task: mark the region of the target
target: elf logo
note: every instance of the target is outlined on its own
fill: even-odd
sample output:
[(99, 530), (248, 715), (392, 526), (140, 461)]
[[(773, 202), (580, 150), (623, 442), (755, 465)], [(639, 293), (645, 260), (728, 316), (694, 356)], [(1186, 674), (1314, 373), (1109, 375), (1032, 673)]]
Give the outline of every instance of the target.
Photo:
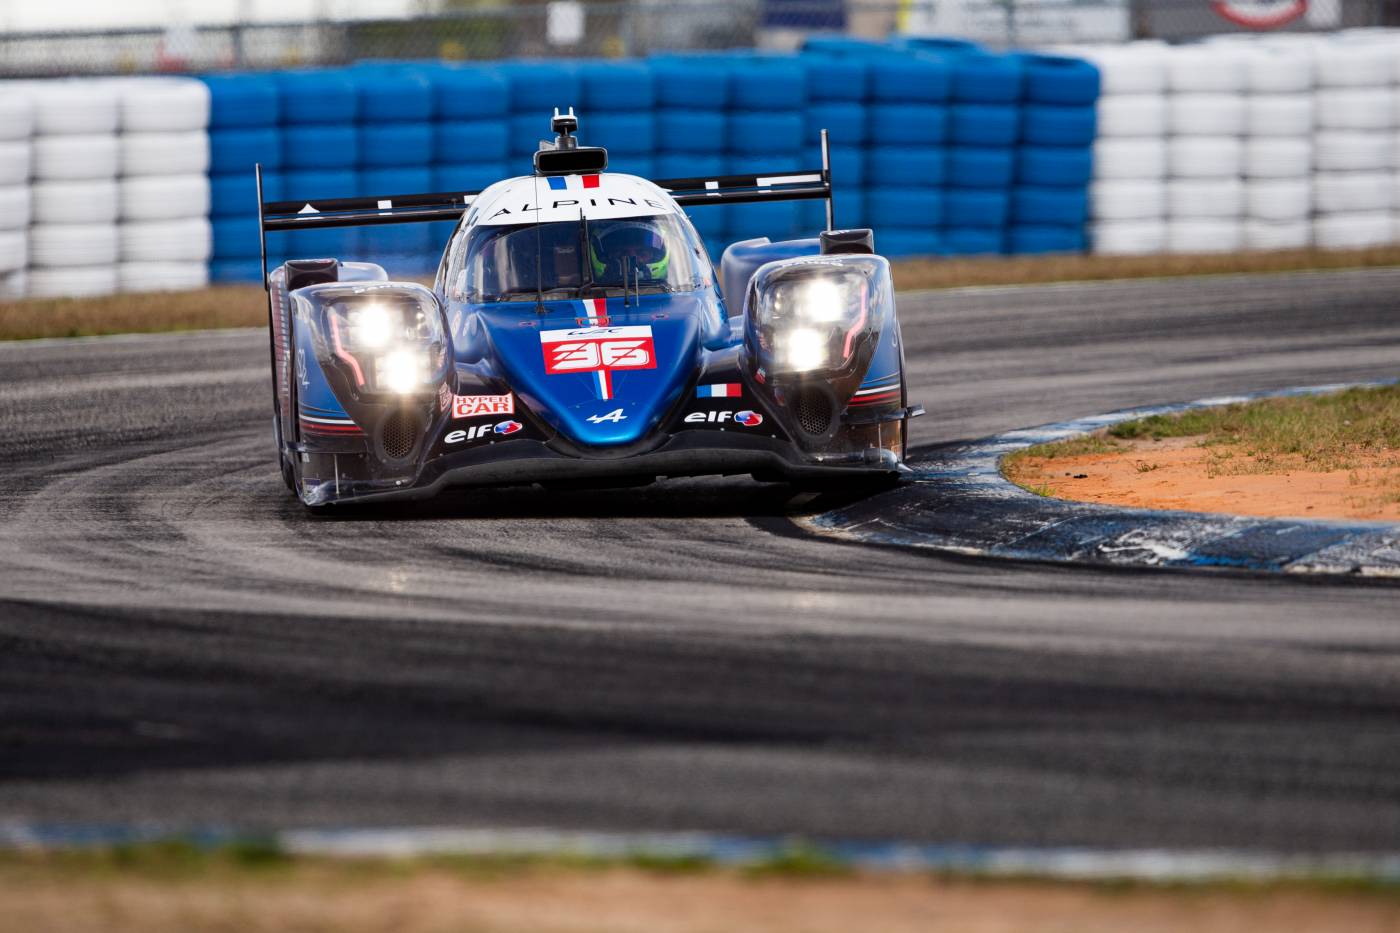
[(731, 421), (744, 427), (755, 427), (763, 424), (763, 416), (756, 412), (748, 410), (737, 412), (722, 410), (724, 411), (692, 412), (686, 415), (684, 419), (684, 423), (703, 423), (720, 424)]
[(443, 439), (444, 444), (453, 444), (480, 439), (490, 434), (511, 435), (523, 429), (523, 425), (519, 421), (509, 420), (493, 424), (489, 423), (474, 426), (467, 429), (450, 431)]

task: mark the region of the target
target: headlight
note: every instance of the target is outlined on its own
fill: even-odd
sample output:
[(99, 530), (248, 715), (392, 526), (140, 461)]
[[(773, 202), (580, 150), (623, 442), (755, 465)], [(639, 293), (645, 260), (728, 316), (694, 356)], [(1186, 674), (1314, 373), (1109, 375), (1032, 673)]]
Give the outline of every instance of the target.
[(749, 309), (762, 349), (771, 355), (774, 374), (840, 370), (850, 362), (855, 338), (868, 326), (871, 288), (865, 268), (816, 260), (777, 265), (756, 275)]
[(370, 287), (347, 288), (344, 293), (326, 295), (325, 330), (329, 350), (360, 391), (404, 395), (434, 390), (441, 380), (446, 351), (446, 341), (440, 313), (429, 292), (409, 291), (399, 285), (392, 289)]

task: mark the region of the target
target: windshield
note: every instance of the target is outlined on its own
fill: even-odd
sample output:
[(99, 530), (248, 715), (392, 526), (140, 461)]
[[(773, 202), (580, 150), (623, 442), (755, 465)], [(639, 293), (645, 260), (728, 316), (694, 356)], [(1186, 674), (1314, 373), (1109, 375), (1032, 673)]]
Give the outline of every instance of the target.
[(533, 301), (538, 293), (547, 299), (622, 296), (626, 287), (644, 293), (692, 291), (709, 285), (708, 262), (689, 229), (672, 214), (641, 217), (475, 227), (454, 245), (449, 271), (452, 298), (470, 302)]

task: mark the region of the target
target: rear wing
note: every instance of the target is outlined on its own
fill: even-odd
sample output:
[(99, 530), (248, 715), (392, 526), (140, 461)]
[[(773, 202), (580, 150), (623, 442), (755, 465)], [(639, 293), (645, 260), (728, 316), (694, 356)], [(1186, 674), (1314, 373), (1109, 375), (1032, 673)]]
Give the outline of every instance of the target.
[[(266, 233), (294, 230), (459, 220), (480, 191), (430, 193), (387, 196), (264, 202), (261, 164), (254, 166), (259, 207), (259, 234), (264, 286), (268, 286)], [(826, 229), (831, 230), (834, 225), (828, 132), (823, 128), (820, 135), (822, 166), (816, 169), (787, 172), (657, 180), (652, 183), (667, 191), (682, 207), (772, 201), (826, 199)]]

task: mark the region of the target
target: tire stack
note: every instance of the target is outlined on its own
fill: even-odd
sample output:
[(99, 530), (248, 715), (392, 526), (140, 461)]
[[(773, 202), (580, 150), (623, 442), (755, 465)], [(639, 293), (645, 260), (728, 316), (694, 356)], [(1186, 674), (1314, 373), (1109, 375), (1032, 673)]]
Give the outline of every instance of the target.
[(592, 133), (593, 124), (581, 110), (580, 84), (576, 68), (569, 64), (554, 62), (517, 62), (503, 64), (499, 70), (507, 84), (510, 110), (509, 123), (509, 156), (506, 177), (528, 174), (531, 170), (533, 154), (542, 140), (552, 139), (550, 128), (550, 117), (555, 107), (565, 113), (571, 105), (581, 117), (580, 136), (585, 145), (597, 144)]
[(946, 253), (943, 225), (966, 231), (1001, 228), (1008, 208), (1006, 194), (961, 187), (943, 190), (949, 179), (948, 152), (948, 105), (952, 81), (951, 70), (944, 57), (918, 52), (885, 52), (868, 58), (869, 84), (866, 217), (875, 232), (877, 250), (891, 257)]
[(989, 55), (968, 44), (943, 42), (950, 75), (947, 165), (942, 240), (945, 251), (957, 255), (982, 255), (1002, 253), (1007, 248), (1013, 189), (1018, 183), (1022, 113), (1023, 71), (1021, 58)]
[[(1082, 59), (1056, 55), (1028, 54), (1021, 56), (1024, 72), (1025, 102), (1021, 113), (1020, 146), (1016, 153), (1015, 186), (1011, 193), (1010, 226), (1005, 251), (1018, 254), (1037, 253), (1082, 252), (1086, 247), (1085, 227), (1088, 220), (1089, 187), (1093, 174), (1093, 155), (1101, 81), (1098, 68)], [(990, 86), (990, 77), (979, 82)]]
[(1244, 171), (1245, 96), (1247, 69), (1247, 52), (1235, 46), (1199, 46), (1178, 47), (1167, 56), (1168, 86), (1168, 155), (1167, 210), (1168, 214), (1167, 251), (1174, 253), (1232, 252), (1242, 248), (1245, 198)]
[(210, 221), (209, 141), (207, 129), (211, 103), (206, 85), (194, 79), (169, 77), (119, 80), (115, 82), (120, 112), (120, 179), (118, 184), (119, 244), (118, 289), (127, 293), (203, 288), (208, 284), (212, 237)]
[(1383, 245), (1397, 240), (1395, 213), (1397, 206), (1397, 79), (1400, 75), (1400, 45), (1387, 33), (1338, 37), (1315, 47), (1316, 97), (1315, 173), (1313, 178), (1314, 238), (1321, 248), (1357, 248)]
[[(862, 228), (870, 225), (867, 214), (869, 172), (867, 112), (869, 65), (860, 58), (805, 54), (802, 60), (806, 71), (807, 102), (803, 168), (821, 166), (820, 134), (822, 129), (828, 130), (835, 228)], [(824, 201), (807, 201), (800, 208), (801, 233), (809, 236), (826, 227), (826, 207)]]
[[(728, 68), (703, 56), (657, 56), (650, 61), (656, 106), (655, 177), (661, 179), (719, 176), (727, 174), (726, 129), (730, 82)], [(724, 212), (720, 208), (700, 206), (686, 211), (712, 260), (717, 264), (727, 244)]]
[[(758, 55), (735, 58), (728, 64), (729, 108), (725, 133), (728, 149), (727, 172), (731, 174), (796, 171), (804, 167), (803, 151), (806, 137), (806, 72), (796, 56)], [(778, 201), (728, 205), (717, 209), (723, 213), (726, 233), (730, 242), (765, 236), (775, 241), (797, 234), (801, 227), (801, 202)]]
[(27, 291), (28, 231), (31, 215), (31, 197), (30, 179), (32, 160), (33, 106), (29, 93), (16, 83), (0, 84), (0, 300), (23, 298)]
[(1097, 135), (1093, 148), (1094, 179), (1091, 186), (1089, 237), (1095, 253), (1131, 255), (1161, 253), (1166, 246), (1167, 98), (1167, 73), (1164, 49), (1153, 44), (1137, 43), (1125, 46), (1086, 50), (1087, 57), (1100, 69), (1102, 91), (1097, 106)]
[[(281, 181), (281, 198), (329, 198), (354, 197), (361, 193), (359, 179), (365, 100), (377, 92), (377, 73), (372, 65), (354, 69), (299, 72), (277, 76)], [(269, 251), (279, 255), (269, 255), (269, 268), (283, 258), (340, 258), (361, 255), (362, 227), (299, 230), (268, 236)], [(406, 110), (415, 107), (416, 101), (405, 101)]]
[[(436, 141), (434, 68), (376, 64), (358, 66), (352, 72), (358, 92), (358, 176), (338, 166), (335, 178), (322, 178), (318, 186), (308, 182), (305, 190), (316, 191), (326, 188), (349, 191), (349, 196), (387, 196), (432, 191), (432, 168)], [(360, 257), (384, 266), (392, 277), (429, 276), (443, 247), (428, 224), (395, 224), (323, 231), (321, 256)]]
[[(509, 161), (509, 127), (510, 99), (508, 81), (495, 71), (481, 67), (444, 65), (432, 74), (436, 120), (431, 169), (431, 187), (422, 190), (436, 192), (479, 191), (496, 182), (524, 170)], [(452, 222), (428, 224), (431, 244), (438, 252), (444, 247), (455, 226)]]
[(117, 132), (120, 118), (117, 90), (112, 82), (94, 79), (71, 79), (28, 84), (34, 107), (32, 222), (29, 232), (29, 268), (26, 294), (33, 297), (70, 297), (104, 295), (118, 290), (119, 237), (118, 233), (120, 145)]
[(1251, 250), (1298, 249), (1312, 245), (1312, 175), (1314, 122), (1313, 57), (1297, 44), (1257, 44), (1249, 48), (1245, 61), (1245, 114), (1243, 167), (1245, 198), (1242, 247)]
[[(210, 279), (215, 282), (260, 282), (262, 271), (259, 254), (257, 196), (253, 166), (260, 162), (263, 168), (263, 199), (274, 202), (284, 196), (282, 181), (282, 140), (280, 128), (280, 100), (277, 83), (270, 76), (230, 74), (203, 77), (210, 93), (209, 143), (210, 147), (210, 195), (214, 252), (210, 264)], [(269, 267), (274, 266), (285, 252), (285, 234), (269, 239)]]

